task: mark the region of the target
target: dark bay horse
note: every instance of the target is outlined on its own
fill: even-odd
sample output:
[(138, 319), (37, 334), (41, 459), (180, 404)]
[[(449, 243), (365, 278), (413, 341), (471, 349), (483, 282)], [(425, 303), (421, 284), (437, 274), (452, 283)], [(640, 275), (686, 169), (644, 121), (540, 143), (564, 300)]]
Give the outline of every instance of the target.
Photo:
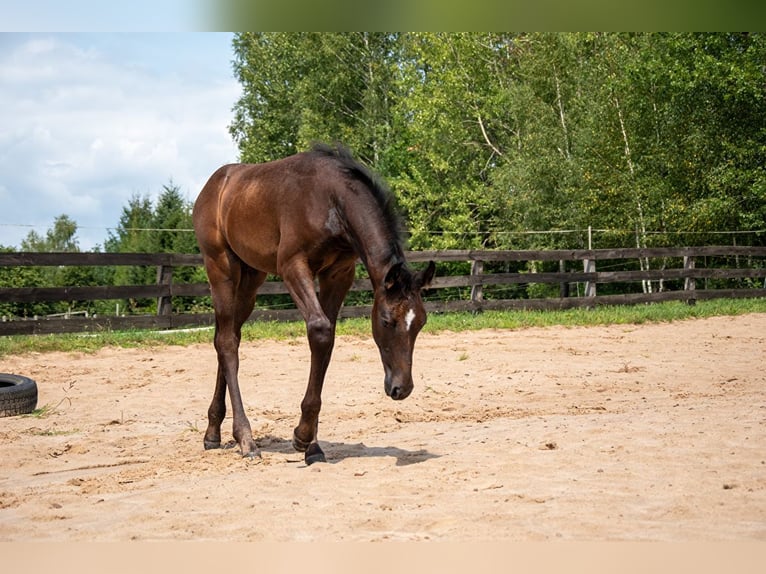
[(194, 227), (208, 276), (215, 313), (214, 344), (218, 359), (216, 386), (208, 413), (209, 424), (204, 437), (205, 449), (221, 447), (221, 425), (226, 413), (225, 394), (228, 387), (233, 414), (233, 435), (245, 457), (260, 456), (244, 411), (238, 380), (238, 353), (242, 326), (254, 308), (256, 292), (270, 273), (280, 275), (305, 320), (311, 355), (310, 374), (298, 425), (293, 432), (293, 447), (305, 453), (306, 464), (326, 460), (316, 440), (323, 384), (334, 344), (336, 321), (345, 296), (354, 281), (356, 260), (360, 258), (368, 271), (374, 291), (371, 329), (384, 366), (384, 390), (393, 400), (405, 399), (413, 389), (411, 369), (415, 338), (427, 320), (421, 294), (433, 278), (435, 267), (433, 261), (421, 272), (410, 271), (404, 258), (397, 215), (387, 188), (365, 167), (353, 159), (346, 148), (318, 146), (307, 152), (263, 164), (233, 164), (221, 167), (210, 178), (197, 198), (193, 212)]

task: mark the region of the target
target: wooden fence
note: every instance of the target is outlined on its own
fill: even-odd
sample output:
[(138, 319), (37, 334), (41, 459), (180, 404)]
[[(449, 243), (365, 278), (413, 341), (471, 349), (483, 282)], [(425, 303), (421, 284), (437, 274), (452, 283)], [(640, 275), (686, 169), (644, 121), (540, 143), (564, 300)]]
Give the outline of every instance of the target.
[[(766, 247), (722, 246), (673, 248), (513, 251), (453, 250), (409, 252), (406, 258), (415, 264), (433, 260), (437, 262), (437, 275), (426, 303), (429, 312), (471, 311), (510, 309), (559, 309), (681, 300), (691, 303), (702, 299), (757, 297), (766, 297)], [(213, 313), (173, 313), (171, 302), (174, 296), (209, 296), (209, 285), (173, 282), (173, 269), (182, 266), (200, 266), (201, 255), (188, 254), (50, 253), (0, 253), (0, 267), (54, 266), (151, 266), (157, 269), (157, 284), (124, 286), (0, 287), (0, 302), (28, 303), (46, 301), (88, 301), (157, 298), (157, 313), (152, 315), (49, 316), (23, 319), (4, 317), (0, 325), (0, 335), (139, 329), (181, 328), (214, 324)], [(295, 320), (301, 318), (296, 309), (256, 309), (249, 320)], [(504, 294), (503, 289), (532, 284), (549, 286), (542, 296), (530, 297), (528, 292)], [(369, 305), (345, 305), (341, 317), (369, 316), (371, 309)], [(280, 281), (266, 281), (259, 291), (261, 295), (286, 294), (287, 290)], [(445, 263), (461, 263), (471, 272), (461, 275), (446, 275), (439, 270)], [(359, 279), (352, 286), (352, 292), (371, 290), (369, 279)], [(609, 294), (616, 284), (624, 284), (619, 294)], [(722, 287), (720, 283), (741, 283)]]

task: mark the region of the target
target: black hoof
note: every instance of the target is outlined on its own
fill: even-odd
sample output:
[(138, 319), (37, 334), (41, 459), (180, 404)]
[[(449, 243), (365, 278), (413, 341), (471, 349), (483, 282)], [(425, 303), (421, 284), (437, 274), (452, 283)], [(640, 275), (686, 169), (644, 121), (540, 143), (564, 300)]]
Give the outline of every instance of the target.
[(204, 440), (204, 449), (206, 450), (210, 450), (217, 449), (221, 448), (221, 442), (219, 441), (212, 441)]
[(326, 462), (326, 459), (324, 453), (317, 443), (311, 443), (306, 450), (305, 455), (305, 461), (307, 466), (317, 462)]

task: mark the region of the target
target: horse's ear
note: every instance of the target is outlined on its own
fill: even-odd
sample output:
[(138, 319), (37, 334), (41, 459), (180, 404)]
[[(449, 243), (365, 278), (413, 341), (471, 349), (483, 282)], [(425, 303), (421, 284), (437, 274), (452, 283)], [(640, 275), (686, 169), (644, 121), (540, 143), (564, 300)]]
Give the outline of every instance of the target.
[(432, 281), (435, 274), (435, 263), (432, 261), (430, 261), (427, 268), (417, 273), (414, 279), (414, 285), (416, 290), (427, 289), (430, 285)]
[(401, 282), (403, 270), (403, 262), (398, 262), (393, 265), (389, 270), (384, 280), (384, 286), (387, 291), (391, 291), (393, 289), (397, 286), (401, 287)]

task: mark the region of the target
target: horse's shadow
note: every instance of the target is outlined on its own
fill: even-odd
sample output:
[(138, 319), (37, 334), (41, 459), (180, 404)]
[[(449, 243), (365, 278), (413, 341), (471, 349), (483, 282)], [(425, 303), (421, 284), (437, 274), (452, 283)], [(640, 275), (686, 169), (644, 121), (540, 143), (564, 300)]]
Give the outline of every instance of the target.
[[(396, 447), (371, 447), (361, 443), (352, 444), (323, 441), (319, 441), (329, 464), (335, 464), (349, 458), (384, 457), (396, 457), (396, 466), (406, 466), (441, 457), (422, 448), (416, 451), (407, 450)], [(278, 437), (268, 435), (255, 440), (261, 450), (267, 452), (301, 456), (293, 447), (291, 441)]]

